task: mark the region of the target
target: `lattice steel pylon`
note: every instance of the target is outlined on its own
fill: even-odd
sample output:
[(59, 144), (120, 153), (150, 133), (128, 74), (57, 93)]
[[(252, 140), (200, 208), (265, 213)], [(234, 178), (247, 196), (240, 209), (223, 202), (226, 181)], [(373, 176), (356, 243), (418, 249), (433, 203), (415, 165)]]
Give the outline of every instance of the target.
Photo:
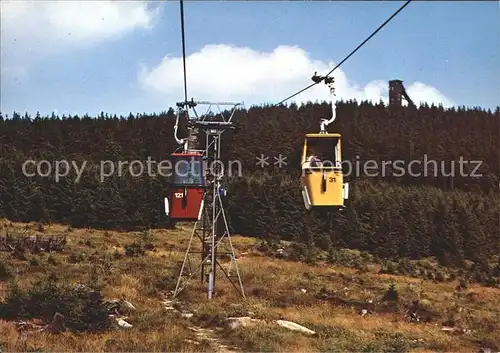
[[(233, 127), (232, 119), (236, 110), (243, 103), (228, 103), (192, 102), (184, 104), (178, 104), (179, 110), (187, 106), (188, 121), (191, 133), (194, 129), (205, 131), (204, 167), (207, 183), (198, 219), (195, 223), (189, 241), (173, 295), (174, 299), (186, 287), (193, 276), (200, 271), (201, 283), (208, 283), (208, 298), (213, 299), (215, 287), (217, 267), (223, 272), (225, 276), (240, 294), (245, 297), (243, 285), (236, 259), (235, 251), (233, 246), (222, 199), (227, 194), (223, 185), (224, 175), (224, 167), (221, 160), (221, 139), (224, 131)], [(208, 111), (199, 117), (195, 107), (199, 105), (208, 105)], [(193, 270), (191, 254), (201, 254), (198, 266)], [(219, 106), (232, 106), (229, 118), (225, 117)], [(223, 267), (220, 260), (224, 257), (229, 257), (229, 266), (227, 270)], [(193, 242), (196, 236), (201, 242), (201, 249), (196, 251)], [(219, 114), (211, 114), (212, 106), (218, 106)], [(189, 119), (189, 107), (194, 111), (194, 119)]]

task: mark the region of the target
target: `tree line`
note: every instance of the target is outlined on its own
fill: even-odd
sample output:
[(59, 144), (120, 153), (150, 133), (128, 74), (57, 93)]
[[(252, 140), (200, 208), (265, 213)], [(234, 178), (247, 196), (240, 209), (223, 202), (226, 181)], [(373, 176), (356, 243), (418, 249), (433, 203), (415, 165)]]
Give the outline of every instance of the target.
[[(317, 212), (309, 213), (304, 210), (299, 185), (301, 150), (305, 133), (319, 131), (319, 118), (331, 116), (331, 106), (326, 103), (311, 103), (276, 107), (264, 106), (235, 111), (236, 130), (225, 133), (222, 141), (224, 162), (239, 160), (244, 174), (228, 179), (228, 217), (233, 232), (246, 235), (298, 240), (327, 248), (341, 246), (370, 251), (384, 257), (411, 257), (435, 256), (446, 262), (474, 260), (495, 255), (497, 250), (490, 245), (498, 243), (499, 206), (500, 106), (495, 111), (462, 107), (446, 109), (440, 106), (421, 105), (417, 110), (390, 111), (383, 103), (344, 101), (337, 104), (337, 118), (329, 127), (329, 131), (342, 133), (343, 159), (353, 164), (370, 160), (379, 162), (401, 160), (406, 166), (412, 161), (434, 160), (438, 163), (413, 163), (412, 175), (396, 175), (390, 167), (384, 176), (350, 175), (351, 196), (345, 213)], [(169, 179), (161, 176), (110, 175), (102, 182), (94, 175), (101, 161), (166, 160), (177, 146), (173, 136), (175, 113), (171, 109), (157, 114), (131, 114), (127, 117), (104, 114), (97, 116), (23, 116), (17, 113), (8, 118), (0, 115), (0, 216), (15, 221), (53, 221), (84, 227), (129, 229), (153, 227), (166, 227), (171, 225), (163, 212), (163, 197), (168, 195)], [(56, 182), (53, 177), (26, 177), (21, 166), (27, 160), (65, 160), (87, 165), (77, 183), (72, 173)], [(262, 154), (271, 158), (280, 154), (287, 157), (286, 166), (262, 168), (256, 165), (256, 157)], [(180, 134), (185, 133), (186, 123), (183, 119)], [(459, 160), (471, 162), (462, 165), (461, 174)], [(428, 175), (414, 176), (425, 171)]]

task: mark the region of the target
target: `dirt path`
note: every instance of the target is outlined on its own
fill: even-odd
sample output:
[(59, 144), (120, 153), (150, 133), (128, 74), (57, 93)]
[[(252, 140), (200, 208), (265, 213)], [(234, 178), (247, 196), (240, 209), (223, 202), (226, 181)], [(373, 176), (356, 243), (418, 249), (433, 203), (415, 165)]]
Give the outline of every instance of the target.
[(214, 329), (209, 329), (190, 326), (189, 329), (195, 332), (198, 341), (202, 341), (204, 340), (209, 341), (211, 346), (216, 352), (225, 353), (237, 353), (240, 351), (235, 347), (224, 344), (222, 340), (218, 336), (217, 338), (217, 334)]

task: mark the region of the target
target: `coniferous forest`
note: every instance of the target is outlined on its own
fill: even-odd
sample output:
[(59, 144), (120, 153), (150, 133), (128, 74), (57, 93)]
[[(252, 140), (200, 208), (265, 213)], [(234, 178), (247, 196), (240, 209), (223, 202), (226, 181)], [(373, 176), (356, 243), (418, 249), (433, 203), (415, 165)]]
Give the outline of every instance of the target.
[[(342, 133), (343, 160), (362, 165), (359, 175), (353, 172), (346, 178), (350, 184), (350, 197), (343, 213), (305, 211), (300, 191), (300, 156), (305, 133), (319, 131), (319, 118), (332, 116), (329, 103), (310, 103), (299, 106), (256, 107), (237, 111), (234, 118), (236, 129), (226, 133), (222, 141), (224, 162), (240, 161), (242, 175), (233, 175), (228, 180), (227, 210), (231, 231), (237, 234), (303, 242), (325, 248), (346, 247), (365, 250), (384, 258), (436, 256), (442, 263), (457, 264), (467, 260), (480, 262), (499, 254), (499, 229), (500, 107), (493, 112), (479, 108), (451, 108), (423, 105), (416, 110), (391, 111), (382, 103), (343, 101), (338, 103), (337, 118), (328, 131)], [(131, 114), (125, 117), (105, 114), (96, 117), (80, 116), (0, 116), (0, 216), (13, 221), (61, 222), (76, 227), (128, 229), (172, 226), (164, 213), (163, 198), (168, 195), (169, 179), (158, 175), (131, 176), (127, 165), (120, 174), (116, 172), (100, 181), (97, 172), (102, 161), (128, 161), (167, 160), (177, 146), (173, 134), (176, 113), (172, 109), (162, 114)], [(77, 183), (74, 168), (57, 182), (53, 175), (29, 177), (23, 174), (22, 165), (27, 160), (45, 160), (74, 162), (79, 168), (86, 162), (83, 173)], [(412, 175), (397, 175), (389, 166), (381, 176), (382, 161), (398, 161), (408, 169), (411, 161), (423, 161), (411, 165)], [(364, 176), (362, 164), (369, 160), (376, 161), (379, 166), (379, 176)], [(270, 166), (256, 166), (256, 158), (262, 154), (269, 157)], [(286, 167), (273, 166), (273, 157), (286, 156)], [(423, 160), (435, 160), (424, 167)], [(37, 171), (32, 164), (28, 171)], [(472, 162), (461, 165), (460, 160)]]

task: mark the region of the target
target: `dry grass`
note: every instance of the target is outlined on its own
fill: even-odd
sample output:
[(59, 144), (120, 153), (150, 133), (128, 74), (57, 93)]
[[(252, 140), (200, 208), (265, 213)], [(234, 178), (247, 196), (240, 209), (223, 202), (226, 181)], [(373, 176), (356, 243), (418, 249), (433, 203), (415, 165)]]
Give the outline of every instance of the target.
[[(463, 293), (455, 292), (456, 282), (441, 283), (402, 276), (378, 274), (375, 267), (364, 273), (348, 268), (323, 264), (312, 266), (297, 262), (266, 257), (255, 250), (260, 240), (235, 236), (233, 242), (240, 256), (238, 261), (244, 282), (247, 298), (241, 301), (233, 287), (221, 277), (216, 285), (216, 297), (211, 301), (206, 300), (205, 288), (196, 275), (180, 297), (184, 310), (196, 314), (190, 319), (180, 318), (178, 313), (164, 310), (161, 301), (174, 287), (191, 229), (189, 224), (180, 225), (177, 230), (152, 230), (149, 234), (156, 249), (138, 257), (124, 256), (126, 245), (139, 241), (147, 235), (140, 232), (129, 233), (70, 228), (55, 224), (44, 227), (46, 234), (68, 233), (68, 242), (64, 253), (47, 255), (26, 254), (26, 260), (14, 260), (9, 253), (0, 253), (0, 262), (7, 263), (17, 276), (21, 287), (26, 287), (41, 276), (53, 272), (59, 280), (68, 283), (84, 282), (96, 278), (104, 284), (103, 295), (109, 299), (125, 296), (139, 309), (126, 320), (135, 326), (128, 330), (117, 330), (96, 334), (79, 334), (68, 332), (53, 335), (44, 333), (32, 334), (23, 342), (14, 322), (0, 321), (0, 351), (170, 351), (183, 352), (217, 350), (217, 344), (200, 340), (189, 326), (216, 328), (229, 316), (250, 316), (264, 320), (261, 325), (213, 332), (222, 343), (237, 347), (243, 351), (303, 352), (336, 351), (446, 352), (477, 351), (481, 345), (499, 349), (500, 341), (496, 335), (500, 330), (500, 289), (472, 285)], [(363, 318), (358, 314), (359, 308), (344, 304), (350, 301), (379, 301), (392, 282), (396, 285), (402, 303), (406, 304), (417, 298), (437, 316), (433, 322), (416, 324), (405, 321), (400, 306), (384, 311), (378, 311)], [(291, 320), (315, 330), (318, 334), (312, 337), (288, 331), (274, 324), (275, 319)], [(455, 334), (441, 331), (441, 323), (451, 318), (473, 332), (466, 334)], [(321, 289), (333, 292), (344, 301), (316, 299), (316, 295)], [(0, 282), (0, 302), (8, 294), (8, 281)], [(27, 229), (27, 224), (15, 223), (9, 229)], [(30, 224), (30, 232), (36, 232), (36, 225)]]

